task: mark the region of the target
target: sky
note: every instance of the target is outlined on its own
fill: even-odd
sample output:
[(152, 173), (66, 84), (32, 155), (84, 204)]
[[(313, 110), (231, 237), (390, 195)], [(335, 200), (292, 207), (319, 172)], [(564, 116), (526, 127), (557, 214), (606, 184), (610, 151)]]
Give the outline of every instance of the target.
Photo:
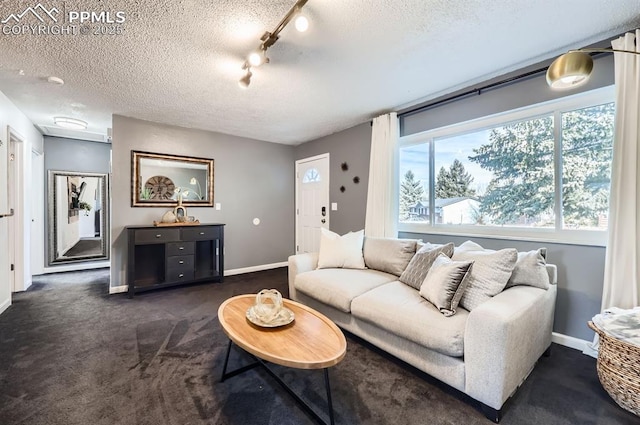
[[(447, 170), (456, 158), (461, 161), (466, 169), (474, 178), (471, 186), (477, 193), (482, 194), (492, 178), (492, 173), (482, 168), (479, 164), (469, 161), (468, 157), (474, 155), (473, 149), (489, 142), (490, 130), (486, 129), (470, 133), (435, 140), (435, 176), (443, 165)], [(418, 180), (422, 182), (426, 193), (428, 193), (429, 172), (428, 145), (423, 144), (400, 148), (400, 181), (402, 181), (406, 172), (411, 169)]]

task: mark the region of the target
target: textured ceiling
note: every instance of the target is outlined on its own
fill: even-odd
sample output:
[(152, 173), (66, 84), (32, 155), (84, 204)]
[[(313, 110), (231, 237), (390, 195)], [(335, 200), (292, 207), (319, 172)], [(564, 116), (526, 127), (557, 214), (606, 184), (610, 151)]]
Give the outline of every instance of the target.
[[(552, 57), (571, 47), (579, 47), (608, 38), (640, 25), (640, 0), (600, 0), (474, 0), (464, 1), (438, 0), (310, 0), (304, 9), (312, 25), (307, 33), (298, 33), (290, 24), (269, 52), (271, 63), (255, 69), (250, 88), (242, 91), (237, 85), (245, 55), (255, 48), (262, 33), (273, 28), (296, 0), (153, 0), (66, 1), (42, 0), (44, 8), (58, 7), (60, 17), (72, 11), (124, 11), (126, 16), (121, 35), (14, 35), (0, 34), (0, 88), (35, 124), (52, 127), (54, 115), (72, 116), (89, 122), (88, 132), (107, 135), (112, 113), (175, 125), (204, 129), (278, 143), (297, 144), (350, 127), (382, 113), (425, 100)], [(0, 1), (0, 21), (37, 5), (39, 0)], [(18, 24), (40, 24), (36, 17), (28, 12)], [(58, 76), (66, 82), (63, 86), (46, 83), (46, 76)]]

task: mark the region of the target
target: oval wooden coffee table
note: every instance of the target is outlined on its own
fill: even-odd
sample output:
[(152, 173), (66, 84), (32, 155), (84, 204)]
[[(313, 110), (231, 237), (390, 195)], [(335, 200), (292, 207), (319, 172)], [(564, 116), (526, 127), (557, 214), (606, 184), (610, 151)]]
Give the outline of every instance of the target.
[[(300, 303), (287, 299), (283, 300), (285, 307), (294, 312), (295, 319), (292, 323), (281, 327), (267, 328), (254, 325), (246, 319), (246, 312), (255, 302), (255, 294), (238, 295), (223, 302), (218, 311), (218, 317), (224, 331), (230, 339), (226, 354), (221, 380), (222, 381), (261, 365), (315, 419), (322, 423), (327, 423), (279, 377), (267, 366), (266, 362), (299, 369), (323, 369), (328, 403), (329, 423), (334, 425), (334, 418), (328, 372), (328, 368), (340, 362), (346, 354), (346, 340), (341, 330), (329, 319), (320, 313)], [(233, 371), (226, 372), (231, 348), (234, 343), (255, 357), (256, 362)]]

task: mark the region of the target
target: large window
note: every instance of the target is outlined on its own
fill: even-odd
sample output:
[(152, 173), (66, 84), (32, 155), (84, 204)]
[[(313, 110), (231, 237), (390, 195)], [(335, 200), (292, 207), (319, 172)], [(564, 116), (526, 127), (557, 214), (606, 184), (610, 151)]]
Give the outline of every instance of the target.
[(612, 154), (614, 110), (612, 89), (605, 89), (536, 106), (402, 138), (400, 147), (398, 216), (401, 230), (414, 231), (522, 236), (568, 242), (602, 243), (607, 225), (609, 185)]

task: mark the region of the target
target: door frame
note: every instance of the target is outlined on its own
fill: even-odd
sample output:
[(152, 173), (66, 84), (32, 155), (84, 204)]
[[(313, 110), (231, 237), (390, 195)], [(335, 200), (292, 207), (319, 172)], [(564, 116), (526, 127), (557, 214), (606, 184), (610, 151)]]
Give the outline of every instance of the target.
[(24, 196), (24, 179), (25, 159), (24, 150), (26, 139), (22, 134), (10, 126), (7, 126), (7, 139), (9, 143), (9, 155), (14, 154), (13, 167), (12, 166), (13, 173), (9, 175), (9, 182), (8, 186), (11, 192), (13, 203), (10, 207), (13, 213), (9, 220), (9, 254), (10, 264), (13, 264), (13, 270), (10, 275), (11, 285), (12, 292), (25, 291), (30, 285), (32, 281), (26, 282), (25, 280), (26, 276), (24, 271), (25, 261), (25, 234), (24, 217), (25, 213)]
[[(325, 153), (301, 159), (295, 161), (295, 203), (294, 207), (295, 219), (295, 227), (294, 231), (295, 235), (294, 246), (294, 253), (298, 255), (299, 239), (299, 196), (298, 198), (300, 181), (299, 169), (301, 164), (320, 159), (327, 159), (329, 167), (328, 168), (329, 174), (327, 177), (327, 198), (330, 205), (330, 168), (331, 164), (330, 159), (330, 152)], [(330, 225), (330, 212), (331, 208), (327, 207), (327, 220)]]
[(45, 255), (44, 247), (45, 247), (45, 213), (44, 163), (44, 153), (32, 148), (31, 155), (32, 162), (31, 203), (31, 275), (40, 275), (44, 273)]

